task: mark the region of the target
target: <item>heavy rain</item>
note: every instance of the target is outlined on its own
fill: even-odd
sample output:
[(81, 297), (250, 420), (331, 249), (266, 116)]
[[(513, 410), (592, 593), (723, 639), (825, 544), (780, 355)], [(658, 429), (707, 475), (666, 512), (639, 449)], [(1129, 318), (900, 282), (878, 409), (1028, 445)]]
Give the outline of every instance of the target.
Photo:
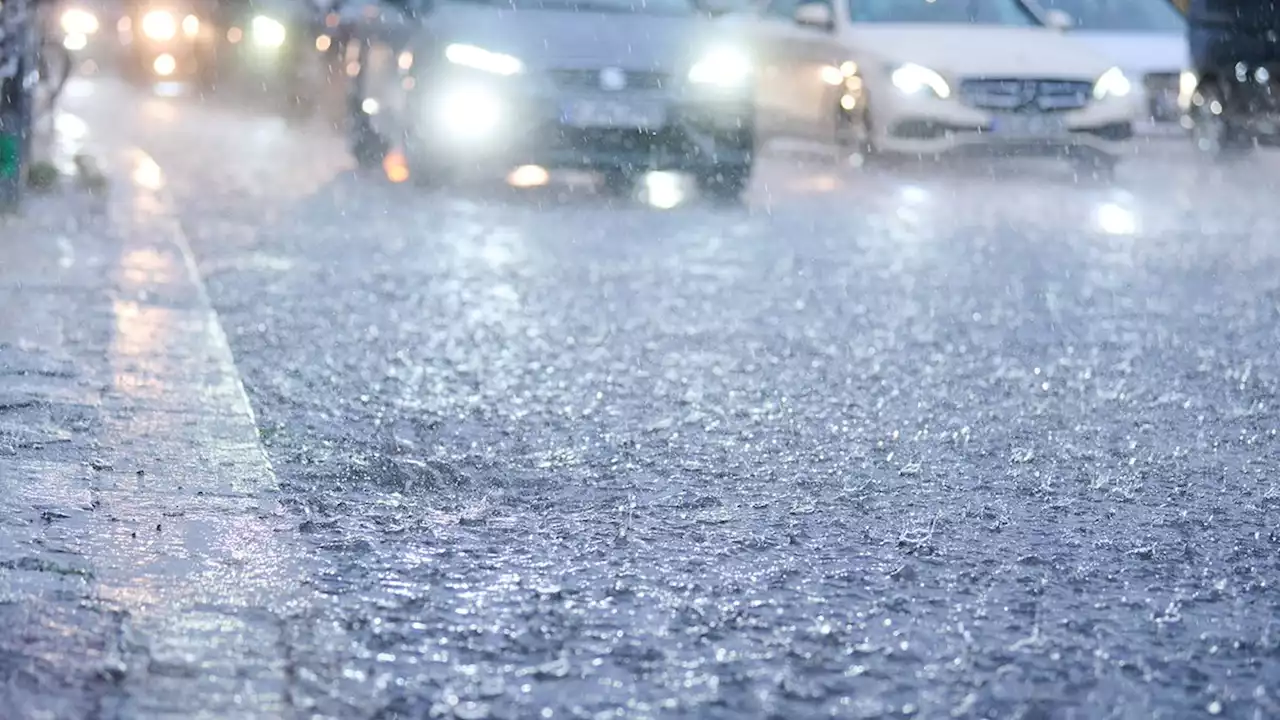
[(4, 0), (0, 5), (0, 639), (0, 720), (559, 718), (1280, 718), (1280, 203), (1280, 9), (1269, 0), (155, 0)]

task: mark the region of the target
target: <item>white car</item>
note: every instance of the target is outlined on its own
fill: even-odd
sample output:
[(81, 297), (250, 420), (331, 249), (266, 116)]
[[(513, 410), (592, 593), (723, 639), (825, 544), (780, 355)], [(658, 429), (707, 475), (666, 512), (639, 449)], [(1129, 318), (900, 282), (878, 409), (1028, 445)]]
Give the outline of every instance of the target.
[(1178, 99), (1181, 78), (1190, 65), (1186, 20), (1169, 0), (1027, 0), (1028, 7), (1048, 24), (1069, 30), (1073, 35), (1087, 42), (1134, 79), (1139, 111), (1138, 131), (1143, 134), (1180, 133)]
[(757, 76), (758, 128), (767, 136), (836, 142), (869, 159), (879, 154), (930, 155), (968, 151), (1062, 156), (1105, 173), (1111, 170), (1130, 146), (1136, 112), (1132, 82), (1121, 70), (1082, 41), (1058, 30), (1047, 28), (1017, 0), (770, 0), (759, 14), (756, 51), (761, 54)]

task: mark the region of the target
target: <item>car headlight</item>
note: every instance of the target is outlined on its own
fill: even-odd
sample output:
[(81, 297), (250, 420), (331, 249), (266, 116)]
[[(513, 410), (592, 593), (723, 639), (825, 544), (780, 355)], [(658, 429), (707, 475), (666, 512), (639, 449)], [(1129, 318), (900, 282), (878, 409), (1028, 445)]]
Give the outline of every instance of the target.
[(744, 54), (732, 49), (717, 49), (709, 52), (691, 66), (687, 77), (691, 83), (702, 85), (712, 85), (728, 88), (736, 88), (745, 86), (750, 78), (752, 69), (750, 61)]
[(1184, 71), (1180, 74), (1179, 81), (1179, 96), (1178, 100), (1180, 108), (1185, 109), (1189, 108), (1191, 104), (1191, 100), (1197, 90), (1199, 83), (1198, 75), (1192, 71)]
[(498, 75), (509, 76), (521, 73), (525, 69), (523, 64), (517, 57), (488, 50), (474, 45), (457, 43), (448, 45), (445, 49), (445, 57), (450, 63)]
[(905, 63), (892, 69), (890, 76), (892, 84), (901, 92), (907, 95), (914, 95), (927, 92), (940, 99), (948, 99), (951, 93), (949, 85), (941, 75), (932, 69), (913, 63)]
[(1100, 100), (1109, 97), (1123, 98), (1129, 95), (1132, 89), (1131, 83), (1120, 68), (1112, 67), (1102, 74), (1095, 83), (1093, 89), (1093, 97)]
[(443, 94), (435, 107), (437, 118), (442, 129), (448, 137), (458, 140), (474, 141), (490, 136), (498, 128), (502, 118), (503, 108), (501, 99), (489, 88), (480, 85), (456, 87)]
[(275, 19), (260, 15), (254, 17), (251, 24), (253, 42), (260, 47), (275, 48), (282, 46), (286, 39), (287, 32), (285, 26)]
[(67, 35), (90, 35), (96, 33), (99, 29), (99, 21), (93, 13), (82, 9), (75, 8), (68, 10), (62, 14), (60, 21), (61, 27)]
[(141, 25), (143, 34), (149, 39), (159, 41), (169, 40), (176, 36), (178, 24), (173, 14), (167, 11), (159, 10), (153, 10), (144, 15)]

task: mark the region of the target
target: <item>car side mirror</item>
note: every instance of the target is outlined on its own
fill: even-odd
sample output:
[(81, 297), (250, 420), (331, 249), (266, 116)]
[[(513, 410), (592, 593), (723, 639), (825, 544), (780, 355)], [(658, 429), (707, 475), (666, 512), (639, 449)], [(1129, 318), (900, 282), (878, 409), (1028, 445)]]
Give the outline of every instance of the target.
[(1044, 18), (1046, 26), (1061, 31), (1072, 29), (1075, 25), (1075, 20), (1071, 14), (1060, 9), (1051, 9), (1046, 12)]
[(795, 8), (793, 16), (794, 21), (799, 25), (827, 29), (833, 28), (834, 22), (834, 14), (830, 3), (819, 1), (800, 2)]

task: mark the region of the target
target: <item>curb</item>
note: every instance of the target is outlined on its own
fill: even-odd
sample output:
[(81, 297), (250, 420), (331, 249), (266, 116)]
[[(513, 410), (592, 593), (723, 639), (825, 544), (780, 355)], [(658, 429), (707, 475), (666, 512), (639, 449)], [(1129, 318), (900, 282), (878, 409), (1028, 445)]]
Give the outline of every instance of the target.
[[(44, 352), (75, 370), (19, 379), (20, 404), (41, 421), (46, 437), (0, 453), (0, 488), (5, 490), (0, 529), (0, 654), (15, 660), (0, 668), (0, 706), (20, 717), (102, 716), (142, 720), (163, 717), (275, 718), (292, 716), (295, 683), (290, 664), (290, 621), (310, 608), (316, 596), (301, 585), (310, 564), (295, 527), (279, 503), (277, 483), (232, 354), (166, 191), (162, 171), (147, 155), (136, 150), (105, 155), (111, 191), (97, 198), (99, 222), (70, 237), (6, 238), (16, 241), (38, 240), (19, 277), (0, 278), (31, 307), (0, 325), (4, 337), (37, 338)], [(29, 228), (56, 235), (59, 225), (53, 221)], [(63, 243), (68, 246), (64, 265), (52, 256)]]
[[(291, 704), (284, 618), (301, 597), (303, 553), (277, 499), (277, 479), (258, 436), (256, 421), (224, 331), (213, 308), (189, 244), (165, 192), (162, 169), (140, 149), (115, 156), (112, 166), (129, 170), (127, 178), (115, 171), (107, 212), (123, 243), (113, 303), (117, 331), (108, 355), (113, 371), (113, 389), (102, 398), (104, 457), (113, 473), (100, 473), (99, 501), (130, 512), (131, 525), (143, 529), (129, 534), (102, 528), (114, 556), (98, 561), (98, 596), (125, 619), (113, 659), (122, 668), (114, 711), (131, 719), (195, 711), (225, 717), (281, 717)], [(149, 538), (137, 543), (132, 533)]]

